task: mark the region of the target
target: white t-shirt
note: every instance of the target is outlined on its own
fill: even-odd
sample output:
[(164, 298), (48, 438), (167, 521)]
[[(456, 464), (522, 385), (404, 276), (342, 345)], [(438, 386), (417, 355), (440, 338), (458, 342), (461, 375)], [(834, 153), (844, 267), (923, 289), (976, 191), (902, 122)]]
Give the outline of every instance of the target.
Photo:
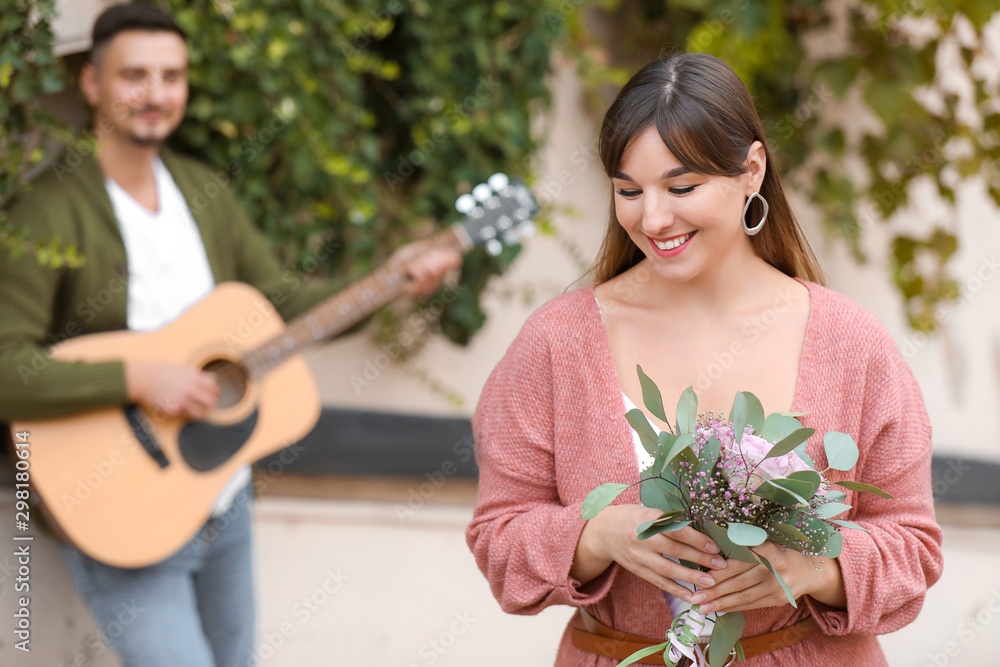
[[(211, 292), (215, 284), (200, 232), (182, 194), (168, 171), (157, 156), (153, 162), (159, 211), (153, 212), (141, 205), (109, 177), (104, 182), (118, 221), (128, 260), (127, 324), (132, 331), (152, 331), (170, 323)], [(242, 466), (230, 479), (216, 500), (212, 510), (213, 515), (222, 514), (231, 504), (234, 496), (250, 479), (250, 466)]]

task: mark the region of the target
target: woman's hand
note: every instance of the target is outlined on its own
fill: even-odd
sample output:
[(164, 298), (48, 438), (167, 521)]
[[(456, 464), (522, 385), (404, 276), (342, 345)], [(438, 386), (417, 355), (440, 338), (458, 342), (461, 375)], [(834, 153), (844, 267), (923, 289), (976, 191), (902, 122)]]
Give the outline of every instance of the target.
[[(702, 613), (738, 611), (787, 605), (788, 600), (776, 577), (762, 564), (752, 564), (730, 559), (727, 568), (714, 574), (717, 584), (697, 592), (690, 601), (700, 604)], [(837, 560), (825, 557), (809, 557), (791, 549), (785, 550), (771, 542), (766, 542), (753, 550), (767, 559), (780, 574), (796, 599), (804, 595), (808, 595), (835, 608), (846, 608), (846, 597), (841, 569)], [(815, 568), (817, 563), (822, 563), (820, 569)]]
[[(585, 524), (576, 552), (570, 575), (583, 583), (590, 582), (614, 562), (672, 595), (690, 601), (692, 592), (677, 583), (673, 579), (686, 581), (697, 586), (711, 586), (716, 583), (715, 571), (727, 567), (727, 561), (718, 555), (718, 548), (711, 539), (689, 527), (674, 532), (662, 533), (645, 540), (637, 539), (636, 528), (642, 523), (656, 519), (663, 513), (659, 510), (638, 505), (612, 505)], [(697, 563), (714, 571), (710, 573), (690, 569), (663, 556), (668, 556)]]

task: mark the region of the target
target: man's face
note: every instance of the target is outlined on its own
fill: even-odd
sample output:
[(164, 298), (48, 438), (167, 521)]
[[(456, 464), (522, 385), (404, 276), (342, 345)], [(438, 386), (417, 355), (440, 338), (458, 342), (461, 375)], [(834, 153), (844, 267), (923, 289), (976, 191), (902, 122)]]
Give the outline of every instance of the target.
[(188, 96), (187, 67), (188, 63), (186, 45), (180, 36), (172, 32), (136, 30), (130, 30), (116, 34), (98, 54), (94, 65), (87, 64), (81, 74), (81, 87), (87, 100), (94, 109), (94, 125), (98, 134), (116, 134), (140, 146), (159, 146), (177, 127), (183, 118)]

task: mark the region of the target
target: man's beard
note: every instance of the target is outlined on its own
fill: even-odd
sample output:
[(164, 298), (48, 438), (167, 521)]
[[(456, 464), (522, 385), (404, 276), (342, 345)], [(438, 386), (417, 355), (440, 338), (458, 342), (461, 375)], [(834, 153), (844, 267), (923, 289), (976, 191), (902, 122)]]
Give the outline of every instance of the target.
[(146, 148), (159, 148), (164, 142), (166, 137), (143, 137), (129, 132), (129, 140), (136, 146)]

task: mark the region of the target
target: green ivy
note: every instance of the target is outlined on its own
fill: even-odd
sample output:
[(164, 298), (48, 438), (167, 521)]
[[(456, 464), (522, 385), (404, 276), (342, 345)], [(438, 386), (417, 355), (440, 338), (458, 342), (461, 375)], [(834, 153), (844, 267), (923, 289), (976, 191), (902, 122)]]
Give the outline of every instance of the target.
[[(955, 202), (955, 183), (975, 175), (983, 179), (992, 198), (1000, 205), (1000, 113), (990, 102), (998, 93), (976, 75), (973, 63), (986, 57), (981, 29), (994, 12), (979, 0), (859, 1), (846, 8), (846, 24), (831, 15), (833, 4), (817, 0), (549, 0), (469, 3), (462, 0), (160, 0), (189, 34), (191, 97), (187, 116), (173, 143), (217, 168), (217, 179), (234, 182), (246, 208), (269, 237), (282, 261), (307, 273), (361, 275), (377, 266), (393, 249), (455, 221), (454, 198), (497, 170), (533, 182), (532, 163), (545, 138), (534, 133), (531, 118), (548, 107), (547, 76), (555, 50), (574, 57), (598, 113), (636, 67), (671, 49), (713, 53), (732, 65), (753, 93), (769, 131), (776, 161), (798, 189), (808, 194), (831, 230), (844, 238), (861, 261), (864, 229), (908, 206), (911, 186), (921, 180), (933, 184), (946, 202)], [(71, 81), (51, 49), (55, 0), (0, 0), (0, 116), (0, 198), (7, 200), (25, 187), (28, 174), (72, 138), (66, 128), (39, 109), (37, 96), (64, 89)], [(958, 292), (946, 266), (957, 244), (951, 221), (940, 221), (932, 235), (923, 239), (899, 235), (892, 242), (892, 274), (901, 291), (912, 327), (933, 329), (935, 309)], [(448, 338), (464, 345), (485, 321), (479, 298), (489, 278), (507, 267), (518, 251), (513, 247), (494, 259), (479, 251), (468, 254), (462, 270), (462, 286), (441, 312), (440, 329)], [(974, 89), (971, 103), (980, 116), (978, 125), (957, 112), (957, 98), (942, 86), (935, 58), (943, 43), (956, 39), (960, 22), (968, 25), (958, 50)], [(862, 132), (821, 120), (823, 106), (849, 95), (860, 97), (879, 120), (879, 129)], [(0, 246), (35, 253), (46, 262), (83, 261), (48, 238), (29, 243), (23, 233), (5, 226), (0, 208)], [(840, 47), (815, 57), (806, 52), (808, 40), (838, 24)], [(899, 20), (916, 15), (933, 28), (922, 42), (908, 37)], [(382, 319), (381, 338), (392, 338), (402, 317), (387, 310)], [(922, 104), (915, 90), (936, 91), (940, 104)]]

